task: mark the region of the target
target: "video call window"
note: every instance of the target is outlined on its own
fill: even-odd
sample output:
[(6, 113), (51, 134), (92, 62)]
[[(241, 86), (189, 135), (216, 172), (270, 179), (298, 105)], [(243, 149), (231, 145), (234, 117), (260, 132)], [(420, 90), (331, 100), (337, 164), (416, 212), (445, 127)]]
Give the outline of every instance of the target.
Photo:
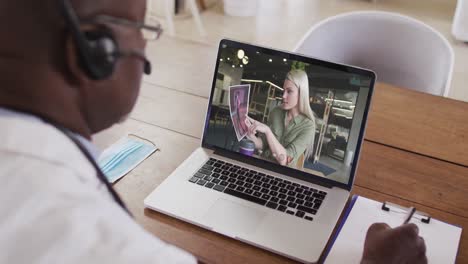
[(207, 130), (205, 139), (208, 144), (300, 170), (309, 173), (343, 183), (348, 183), (370, 85), (371, 78), (303, 62), (266, 54), (256, 51), (248, 51), (224, 45), (220, 55)]

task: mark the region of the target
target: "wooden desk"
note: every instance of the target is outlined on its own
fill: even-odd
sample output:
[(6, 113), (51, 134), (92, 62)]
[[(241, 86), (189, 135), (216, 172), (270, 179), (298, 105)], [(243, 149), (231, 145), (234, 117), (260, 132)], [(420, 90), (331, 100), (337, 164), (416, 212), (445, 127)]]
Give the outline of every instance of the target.
[(380, 83), (374, 94), (374, 100), (370, 114), (365, 139), (372, 141), (435, 158), (468, 167), (468, 103), (417, 92), (407, 89), (403, 89)]
[[(381, 201), (389, 201), (407, 206), (414, 205), (437, 219), (468, 228), (468, 104), (443, 98), (431, 96), (382, 84), (377, 86), (354, 189), (353, 193)], [(137, 221), (153, 234), (192, 253), (207, 263), (294, 263), (288, 259), (152, 211), (144, 209), (143, 199), (171, 173), (199, 144), (206, 106), (208, 99), (164, 87), (153, 86), (145, 88), (130, 121), (102, 133), (94, 139), (102, 147), (109, 145), (120, 137), (128, 133), (133, 133), (155, 141), (161, 149), (115, 185), (117, 190), (135, 216)], [(463, 231), (456, 263), (468, 263), (468, 234)], [(174, 108), (168, 113), (167, 106), (180, 105), (183, 109)]]

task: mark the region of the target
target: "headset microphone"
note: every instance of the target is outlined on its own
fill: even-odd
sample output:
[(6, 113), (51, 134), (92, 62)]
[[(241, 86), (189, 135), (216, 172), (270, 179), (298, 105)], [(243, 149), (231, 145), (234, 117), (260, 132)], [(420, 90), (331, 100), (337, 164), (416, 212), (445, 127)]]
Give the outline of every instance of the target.
[(144, 65), (144, 72), (146, 75), (150, 75), (152, 71), (152, 67), (151, 62), (147, 59), (143, 53), (136, 51), (118, 51), (112, 54), (112, 55), (116, 57), (116, 58), (129, 57), (134, 57), (143, 61)]

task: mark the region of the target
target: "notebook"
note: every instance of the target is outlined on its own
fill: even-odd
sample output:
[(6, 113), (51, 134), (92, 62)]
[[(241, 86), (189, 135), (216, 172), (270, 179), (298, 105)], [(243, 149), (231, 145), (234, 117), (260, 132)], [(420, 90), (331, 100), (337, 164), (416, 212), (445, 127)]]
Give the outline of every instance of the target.
[[(393, 228), (403, 224), (408, 209), (397, 205), (390, 204), (386, 204), (354, 195), (343, 220), (344, 224), (338, 230), (334, 243), (330, 243), (328, 255), (325, 260), (326, 264), (339, 263), (359, 263), (361, 259), (367, 230), (371, 224), (378, 222), (382, 222), (386, 223)], [(428, 261), (433, 264), (440, 263), (455, 263), (456, 257), (461, 236), (462, 228), (433, 219), (418, 212), (413, 217), (410, 222), (416, 224), (419, 228), (421, 237), (425, 239)]]

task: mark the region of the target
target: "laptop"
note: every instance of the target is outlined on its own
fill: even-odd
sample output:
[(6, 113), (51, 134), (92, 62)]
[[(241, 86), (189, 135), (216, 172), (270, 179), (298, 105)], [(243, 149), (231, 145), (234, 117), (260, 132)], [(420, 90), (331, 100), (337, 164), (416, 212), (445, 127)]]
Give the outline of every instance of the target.
[(376, 74), (371, 71), (347, 65), (338, 64), (284, 51), (224, 39), (220, 42), (201, 144), (178, 168), (144, 200), (145, 207), (261, 248), (302, 262), (313, 263), (318, 261), (349, 197), (355, 176)]

